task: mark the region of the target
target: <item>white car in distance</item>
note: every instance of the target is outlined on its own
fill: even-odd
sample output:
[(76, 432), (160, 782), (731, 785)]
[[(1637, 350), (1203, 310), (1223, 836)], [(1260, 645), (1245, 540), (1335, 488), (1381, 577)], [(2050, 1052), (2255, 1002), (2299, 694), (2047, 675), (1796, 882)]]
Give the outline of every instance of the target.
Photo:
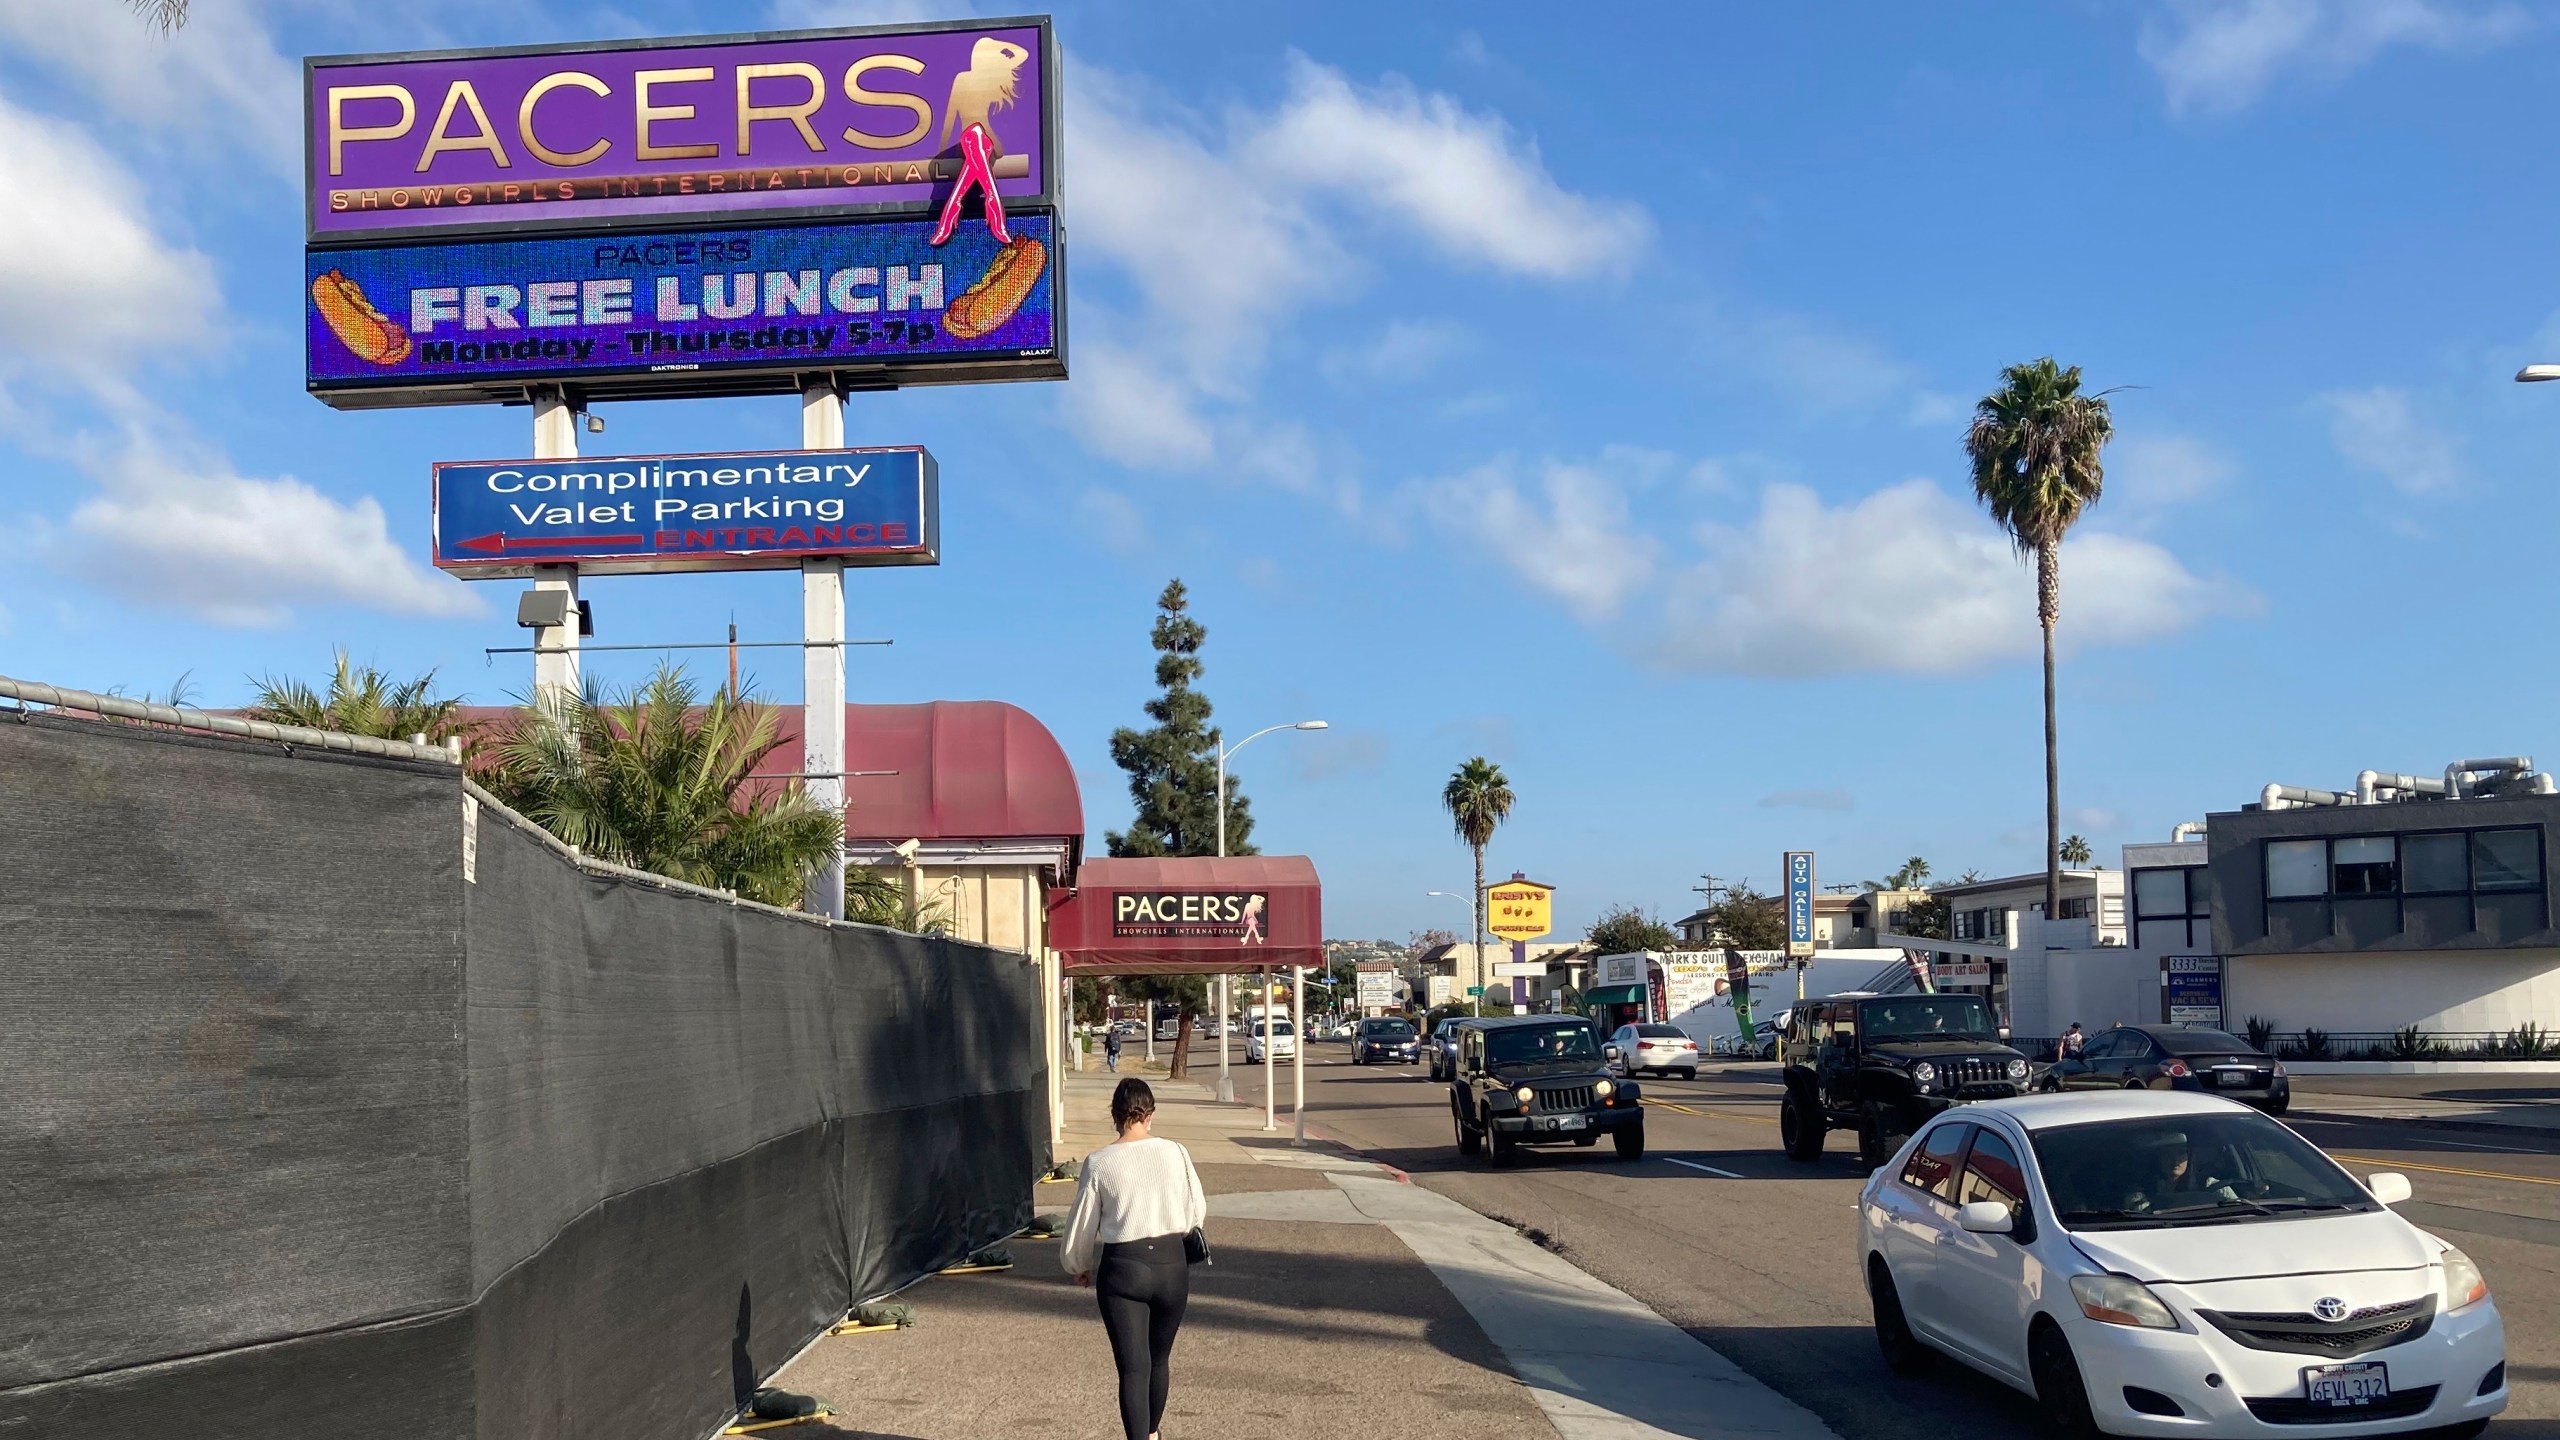
[(1246, 1063), (1263, 1063), (1271, 1059), (1293, 1059), (1296, 1052), (1296, 1040), (1292, 1022), (1284, 1019), (1272, 1022), (1270, 1033), (1266, 1038), (1264, 1022), (1255, 1021), (1249, 1026), (1245, 1052)]
[(2508, 1403), (2502, 1320), (2472, 1259), (2388, 1209), (2411, 1193), (2403, 1175), (2377, 1172), (2362, 1183), (2282, 1124), (2227, 1099), (2179, 1092), (2117, 1091), (1970, 1103), (1934, 1116), (1861, 1190), (1859, 1244), (1880, 1347), (1893, 1369), (1912, 1374), (1943, 1353), (2031, 1395), (2063, 1436), (2363, 1436), (2421, 1430), (2474, 1435)]
[(1677, 1074), (1683, 1079), (1696, 1079), (1700, 1052), (1695, 1040), (1674, 1026), (1659, 1024), (1631, 1024), (1620, 1027), (1609, 1039), (1609, 1060), (1612, 1067), (1630, 1079), (1644, 1073)]

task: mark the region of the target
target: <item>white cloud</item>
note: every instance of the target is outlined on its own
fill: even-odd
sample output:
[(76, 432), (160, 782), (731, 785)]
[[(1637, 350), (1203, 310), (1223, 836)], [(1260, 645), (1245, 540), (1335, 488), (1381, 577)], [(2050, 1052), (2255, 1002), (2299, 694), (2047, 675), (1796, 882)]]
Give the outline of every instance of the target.
[(2464, 3), (2460, 0), (2170, 0), (2143, 23), (2137, 50), (2160, 76), (2172, 114), (2233, 113), (2257, 101), (2285, 72), (2298, 71), (2333, 82), (2367, 65), (2388, 49), (2399, 46), (2444, 52), (2473, 51), (2507, 40), (2529, 27), (2529, 16), (2517, 5)]
[(2237, 473), (2237, 465), (2229, 456), (2200, 438), (2171, 431), (2121, 436), (2107, 449), (2105, 496), (2111, 510), (2146, 515), (2206, 498), (2230, 482)]
[[(1763, 492), (1759, 514), (1746, 524), (1700, 526), (1699, 560), (1667, 581), (1668, 602), (1644, 648), (1671, 668), (1779, 676), (1863, 672), (1957, 674), (2039, 653), (2031, 575), (2004, 537), (1977, 511), (1925, 480), (1912, 480), (1835, 508), (1801, 485), (1773, 485)], [(2063, 546), (2060, 642), (2070, 648), (2143, 642), (2177, 632), (2212, 613), (2249, 606), (2245, 591), (2194, 576), (2164, 548), (2113, 533), (2083, 533)]]
[(2418, 411), (2407, 391), (2387, 385), (2358, 390), (2332, 392), (2319, 398), (2329, 415), (2332, 446), (2348, 463), (2379, 476), (2406, 495), (2419, 495), (2447, 490), (2460, 483), (2463, 463), (2461, 438), (2428, 421)]
[[(2065, 812), (2066, 821), (2074, 830), (2107, 833), (2117, 831), (2122, 826), (2122, 817), (2119, 811), (2102, 807), (2078, 807)], [(2100, 855), (2098, 859), (2102, 861), (2107, 857)]]
[(1142, 553), (1151, 547), (1152, 539), (1145, 511), (1127, 496), (1113, 490), (1094, 488), (1080, 494), (1075, 507), (1078, 518), (1100, 543), (1110, 550), (1124, 555)]
[(1832, 813), (1849, 813), (1855, 810), (1855, 800), (1847, 791), (1838, 789), (1790, 789), (1773, 792), (1760, 798), (1757, 803), (1760, 808), (1802, 809)]
[[(151, 226), (142, 185), (81, 129), (20, 110), (0, 98), (0, 373), (45, 380), (73, 379), (101, 389), (123, 391), (129, 366), (155, 356), (186, 352), (206, 337), (222, 307), (210, 259), (161, 235)], [(118, 18), (137, 24), (119, 8)]]
[[(1709, 358), (1723, 369), (1780, 390), (1809, 412), (1824, 413), (1864, 410), (1899, 400), (1908, 406), (1907, 418), (1916, 424), (1930, 423), (1939, 410), (1928, 393), (1916, 391), (1920, 372), (1873, 341), (1810, 316), (1780, 312), (1712, 317), (1705, 322)], [(1966, 413), (1960, 403), (1954, 416)]]
[(369, 497), (342, 504), (294, 477), (263, 479), (240, 476), (218, 458), (178, 456), (136, 439), (90, 462), (100, 492), (78, 506), (47, 547), (54, 564), (137, 601), (174, 607), (226, 626), (268, 626), (286, 623), (296, 605), (348, 604), (398, 615), (453, 616), (480, 613), (481, 605), (460, 585), (425, 568), (390, 538), (382, 506)]
[(68, 79), (99, 101), (121, 130), (144, 130), (214, 161), (246, 159), (272, 177), (298, 174), (302, 129), (300, 68), (279, 53), (256, 12), (262, 7), (239, 0), (193, 4), (185, 26), (166, 36), (153, 33), (128, 5), (107, 0), (10, 0), (0, 6), (0, 46), (38, 62), (48, 76)]
[(1420, 379), (1465, 346), (1469, 333), (1459, 325), (1438, 320), (1400, 318), (1390, 321), (1375, 339), (1362, 346), (1340, 348), (1328, 353), (1321, 365), (1328, 379), (1345, 386), (1404, 383)]
[(1559, 598), (1587, 623), (1612, 619), (1630, 593), (1648, 582), (1655, 568), (1659, 544), (1632, 527), (1623, 490), (1599, 467), (1547, 462), (1533, 485), (1526, 484), (1511, 461), (1494, 461), (1469, 473), (1420, 486), (1421, 498), (1437, 521), (1507, 563), (1522, 580)]
[(1449, 253), (1516, 274), (1571, 280), (1600, 264), (1625, 264), (1653, 232), (1649, 216), (1633, 204), (1588, 198), (1561, 187), (1547, 170), (1533, 142), (1518, 143), (1500, 116), (1471, 114), (1446, 95), (1420, 92), (1399, 76), (1372, 87), (1356, 87), (1339, 71), (1293, 55), (1290, 98), (1246, 147), (1257, 175), (1288, 177), (1308, 189), (1331, 188), (1398, 214)]

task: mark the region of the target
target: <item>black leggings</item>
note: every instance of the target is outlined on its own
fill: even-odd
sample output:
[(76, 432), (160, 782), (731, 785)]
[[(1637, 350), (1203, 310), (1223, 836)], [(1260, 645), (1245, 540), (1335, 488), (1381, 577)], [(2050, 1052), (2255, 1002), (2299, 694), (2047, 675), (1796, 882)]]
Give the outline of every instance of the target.
[(1188, 1273), (1183, 1236), (1175, 1235), (1105, 1245), (1094, 1283), (1118, 1373), (1120, 1409), (1126, 1440), (1145, 1440), (1160, 1428), (1170, 1383), (1169, 1359), (1188, 1301)]

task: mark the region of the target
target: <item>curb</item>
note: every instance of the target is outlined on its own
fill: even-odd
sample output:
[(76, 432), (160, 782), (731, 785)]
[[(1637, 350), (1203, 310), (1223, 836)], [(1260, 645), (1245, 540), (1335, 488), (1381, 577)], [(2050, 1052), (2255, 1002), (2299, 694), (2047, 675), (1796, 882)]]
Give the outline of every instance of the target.
[(2546, 1140), (2560, 1140), (2560, 1127), (2528, 1125), (2514, 1123), (2420, 1116), (2379, 1115), (2365, 1112), (2308, 1109), (2297, 1103), (2289, 1109), (2288, 1115), (2330, 1121), (2387, 1124), (2464, 1133), (2522, 1136)]

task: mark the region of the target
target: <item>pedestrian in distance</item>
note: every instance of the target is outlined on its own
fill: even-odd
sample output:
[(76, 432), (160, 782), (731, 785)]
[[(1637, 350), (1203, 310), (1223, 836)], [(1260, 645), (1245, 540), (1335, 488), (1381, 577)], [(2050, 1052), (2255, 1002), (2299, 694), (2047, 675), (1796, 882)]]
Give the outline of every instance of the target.
[(2058, 1041), (2055, 1058), (2057, 1062), (2079, 1059), (2085, 1047), (2085, 1037), (2080, 1022), (2073, 1021)]
[(1122, 1039), (1118, 1029), (1115, 1025), (1106, 1027), (1104, 1050), (1107, 1069), (1115, 1074), (1122, 1047)]
[(1169, 1360), (1187, 1304), (1190, 1263), (1207, 1259), (1205, 1195), (1187, 1150), (1178, 1143), (1151, 1135), (1156, 1100), (1145, 1080), (1123, 1079), (1112, 1094), (1111, 1117), (1119, 1138), (1084, 1157), (1077, 1192), (1061, 1241), (1061, 1263), (1080, 1285), (1094, 1288), (1116, 1367), (1124, 1440), (1155, 1440), (1169, 1395)]

